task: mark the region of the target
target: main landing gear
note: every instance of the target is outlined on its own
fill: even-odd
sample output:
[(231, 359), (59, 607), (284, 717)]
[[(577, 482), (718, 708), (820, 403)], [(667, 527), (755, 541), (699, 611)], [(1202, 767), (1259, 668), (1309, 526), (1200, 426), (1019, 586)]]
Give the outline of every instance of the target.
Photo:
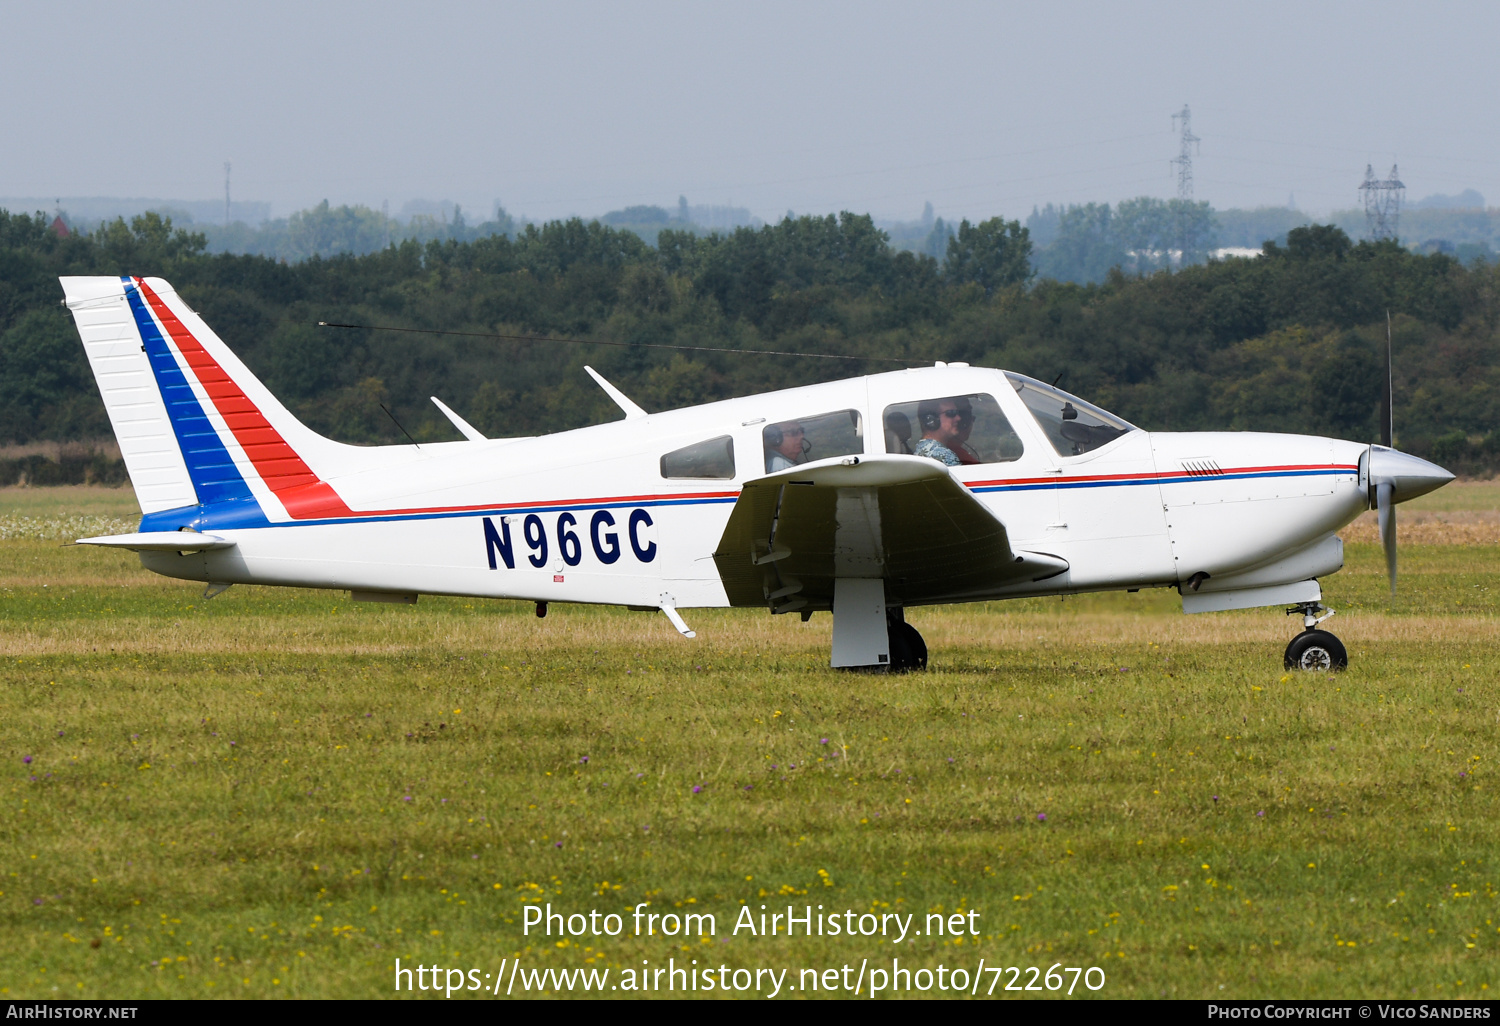
[(894, 672), (902, 672), (914, 670), (925, 670), (927, 665), (927, 648), (924, 640), (918, 631), (904, 620), (902, 607), (887, 607), (887, 634), (889, 650), (889, 669)]
[(1317, 672), (1342, 671), (1347, 667), (1347, 652), (1342, 642), (1330, 632), (1315, 628), (1335, 612), (1320, 603), (1308, 603), (1287, 609), (1287, 615), (1301, 614), (1305, 630), (1291, 640), (1284, 654), (1284, 668)]

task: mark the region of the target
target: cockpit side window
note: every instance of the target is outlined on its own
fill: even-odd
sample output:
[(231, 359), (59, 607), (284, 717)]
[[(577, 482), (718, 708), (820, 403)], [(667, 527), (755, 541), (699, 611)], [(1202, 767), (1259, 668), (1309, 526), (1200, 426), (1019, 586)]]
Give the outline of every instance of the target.
[(661, 476), (668, 479), (732, 479), (735, 475), (735, 467), (732, 437), (725, 435), (693, 444), (663, 455), (660, 460)]
[(993, 396), (986, 394), (968, 394), (893, 404), (885, 408), (883, 418), (886, 452), (924, 456), (952, 466), (1007, 462), (1018, 459), (1023, 454), (1023, 444)]
[(767, 424), (762, 433), (766, 472), (773, 473), (790, 469), (799, 464), (842, 455), (864, 453), (864, 446), (860, 411), (850, 409)]
[(1055, 450), (1062, 456), (1080, 455), (1094, 450), (1135, 429), (1133, 425), (1106, 411), (1052, 386), (1023, 375), (1007, 372), (1007, 377)]

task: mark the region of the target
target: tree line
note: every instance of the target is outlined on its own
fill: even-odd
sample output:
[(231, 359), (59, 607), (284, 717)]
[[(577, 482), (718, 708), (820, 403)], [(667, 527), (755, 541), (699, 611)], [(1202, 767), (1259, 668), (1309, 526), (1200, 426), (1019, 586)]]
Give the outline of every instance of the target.
[[(574, 218), (471, 239), (401, 240), (372, 253), (284, 262), (262, 256), (206, 253), (204, 238), (153, 214), (60, 239), (45, 216), (0, 212), (0, 443), (107, 438), (108, 425), (55, 278), (69, 273), (163, 275), (277, 395), (314, 428), (344, 441), (372, 443), (457, 437), (426, 397), (436, 394), (490, 436), (537, 434), (615, 419), (619, 412), (581, 370), (588, 362), (651, 411), (889, 368), (881, 359), (964, 361), (1013, 369), (1053, 381), (1149, 429), (1256, 429), (1375, 439), (1387, 310), (1394, 326), (1398, 439), (1402, 447), (1471, 473), (1500, 464), (1500, 274), (1494, 267), (1410, 252), (1394, 242), (1354, 244), (1337, 226), (1298, 227), (1258, 257), (1126, 274), (1117, 265), (1092, 285), (1035, 274), (1030, 231), (1002, 218), (952, 226), (940, 256), (896, 249), (866, 214), (789, 217), (776, 224), (706, 235), (664, 227), (651, 247), (632, 232)], [(467, 338), (319, 328), (318, 321), (514, 335), (545, 335), (628, 345)], [(847, 362), (642, 348), (629, 342), (859, 356)]]

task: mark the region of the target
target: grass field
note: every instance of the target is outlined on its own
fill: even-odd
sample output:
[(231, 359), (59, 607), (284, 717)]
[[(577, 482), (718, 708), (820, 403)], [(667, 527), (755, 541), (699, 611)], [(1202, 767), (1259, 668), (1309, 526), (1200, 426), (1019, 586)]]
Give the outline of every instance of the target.
[[(206, 603), (201, 588), (148, 575), (131, 556), (38, 540), (66, 518), (127, 519), (135, 508), (129, 491), (35, 488), (0, 493), (0, 692), (0, 995), (11, 997), (389, 996), (395, 960), (493, 972), (519, 953), (523, 967), (636, 967), (673, 958), (719, 967), (821, 969), (901, 958), (906, 966), (1100, 966), (1106, 997), (1490, 996), (1500, 987), (1499, 782), (1495, 778), (1500, 642), (1494, 592), (1500, 547), (1439, 530), (1402, 552), (1401, 594), (1389, 598), (1378, 546), (1352, 541), (1346, 570), (1323, 583), (1352, 666), (1340, 676), (1286, 674), (1279, 660), (1295, 625), (1275, 609), (1184, 618), (1173, 592), (913, 610), (934, 654), (930, 672), (882, 678), (826, 669), (830, 622), (739, 611), (691, 612), (698, 640), (683, 641), (659, 615), (556, 605), (544, 621), (520, 604), (424, 598), (415, 608), (350, 604), (342, 594), (237, 587)], [(979, 938), (731, 937), (744, 904), (885, 912), (979, 911)], [(523, 938), (522, 908), (540, 901), (566, 912), (624, 912), (644, 900), (655, 911), (716, 913), (718, 937)], [(1456, 485), (1401, 510), (1457, 516), (1482, 524), (1500, 502), (1494, 484)]]

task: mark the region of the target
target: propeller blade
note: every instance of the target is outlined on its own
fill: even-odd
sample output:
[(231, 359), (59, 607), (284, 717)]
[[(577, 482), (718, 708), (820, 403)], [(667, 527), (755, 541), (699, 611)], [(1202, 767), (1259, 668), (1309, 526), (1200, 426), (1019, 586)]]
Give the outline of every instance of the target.
[(1397, 575), (1396, 524), (1396, 512), (1394, 498), (1394, 486), (1389, 483), (1379, 483), (1377, 487), (1377, 510), (1380, 535), (1386, 558), (1391, 594), (1395, 596)]

